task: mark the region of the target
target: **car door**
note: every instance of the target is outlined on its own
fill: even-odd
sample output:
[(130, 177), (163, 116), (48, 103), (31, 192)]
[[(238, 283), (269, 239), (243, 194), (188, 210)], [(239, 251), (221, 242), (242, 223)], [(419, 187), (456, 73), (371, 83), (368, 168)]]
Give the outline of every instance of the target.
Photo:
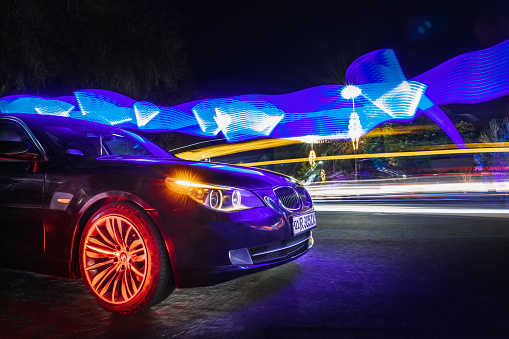
[(45, 155), (39, 143), (21, 120), (11, 117), (0, 117), (0, 145), (10, 145), (23, 143), (27, 144), (27, 152), (20, 154), (16, 153), (12, 154), (4, 153), (0, 154), (0, 249), (2, 249), (4, 265), (9, 267), (19, 262), (25, 262), (41, 258), (44, 249), (43, 210), (44, 166), (41, 166)]

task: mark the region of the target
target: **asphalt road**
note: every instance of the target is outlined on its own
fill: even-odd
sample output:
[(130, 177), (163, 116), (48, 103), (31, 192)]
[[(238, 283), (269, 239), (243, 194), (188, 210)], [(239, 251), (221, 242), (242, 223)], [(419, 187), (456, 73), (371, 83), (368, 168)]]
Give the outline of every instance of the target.
[(307, 255), (289, 264), (207, 288), (176, 290), (166, 301), (148, 311), (126, 316), (113, 314), (100, 308), (80, 282), (9, 270), (0, 270), (0, 337), (81, 337), (92, 338), (97, 337), (262, 338), (509, 338), (509, 216), (499, 215), (424, 214), (384, 212), (364, 204), (363, 211), (318, 212), (319, 227), (314, 231), (315, 246)]

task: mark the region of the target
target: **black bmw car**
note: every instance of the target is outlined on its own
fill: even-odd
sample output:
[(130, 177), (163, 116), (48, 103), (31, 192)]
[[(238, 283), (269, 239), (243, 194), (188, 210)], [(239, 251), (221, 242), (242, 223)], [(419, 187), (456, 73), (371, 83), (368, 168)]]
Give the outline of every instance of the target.
[(128, 131), (101, 124), (69, 118), (31, 114), (1, 114), (0, 119), (0, 201), (2, 266), (74, 279), (82, 277), (89, 290), (106, 309), (122, 313), (133, 313), (164, 300), (176, 287), (180, 288), (212, 285), (288, 262), (306, 253), (313, 244), (311, 229), (317, 225), (311, 198), (305, 188), (292, 178), (262, 170), (214, 163), (186, 161), (176, 157), (142, 137)]

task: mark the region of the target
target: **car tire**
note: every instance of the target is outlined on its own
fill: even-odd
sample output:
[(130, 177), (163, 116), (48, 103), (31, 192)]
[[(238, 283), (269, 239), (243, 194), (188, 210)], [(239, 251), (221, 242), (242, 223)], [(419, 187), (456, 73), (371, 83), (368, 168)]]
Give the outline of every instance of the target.
[(106, 205), (97, 210), (88, 221), (82, 233), (80, 244), (80, 271), (88, 290), (95, 296), (99, 304), (110, 311), (121, 313), (134, 313), (154, 305), (165, 299), (175, 288), (174, 279), (169, 257), (162, 236), (152, 220), (131, 204), (118, 202)]

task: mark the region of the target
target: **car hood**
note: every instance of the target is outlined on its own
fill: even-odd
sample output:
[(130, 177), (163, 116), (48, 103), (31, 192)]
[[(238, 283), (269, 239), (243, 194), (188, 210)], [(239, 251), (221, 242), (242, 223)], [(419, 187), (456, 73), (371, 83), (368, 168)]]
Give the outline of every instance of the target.
[(250, 189), (271, 189), (276, 186), (288, 186), (296, 183), (295, 179), (287, 176), (272, 172), (254, 168), (216, 163), (191, 161), (175, 158), (162, 158), (138, 156), (113, 155), (96, 157), (84, 156), (68, 156), (67, 159), (73, 168), (80, 171), (91, 172), (113, 173), (147, 177), (148, 176), (154, 177), (171, 178), (196, 182)]

